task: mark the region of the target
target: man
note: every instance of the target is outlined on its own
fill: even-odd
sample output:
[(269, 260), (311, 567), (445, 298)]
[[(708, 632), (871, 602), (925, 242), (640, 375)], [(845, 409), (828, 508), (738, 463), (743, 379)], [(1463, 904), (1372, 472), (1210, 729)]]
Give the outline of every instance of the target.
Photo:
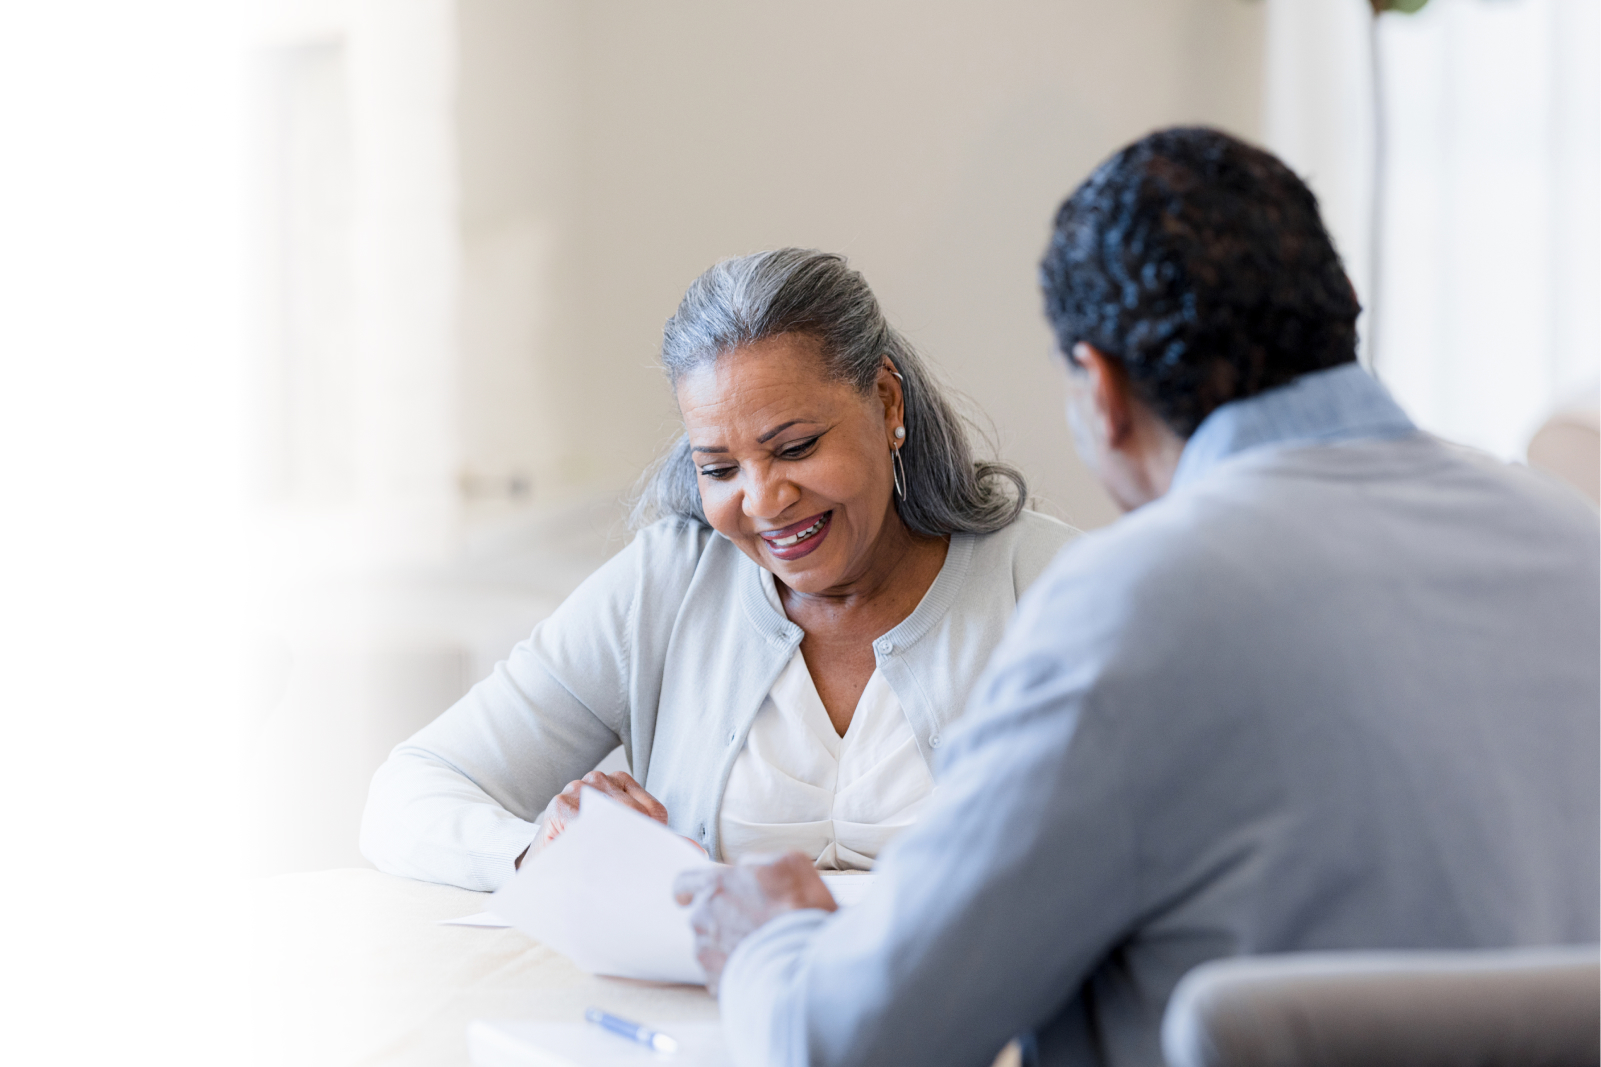
[(1275, 158), (1212, 130), (1160, 131), (1113, 156), (1062, 205), (1041, 273), (1048, 313), (1067, 363), (1077, 445), (1129, 516), (1065, 549), (1025, 599), (960, 728), (948, 736), (931, 811), (888, 850), (867, 900), (839, 913), (803, 856), (680, 879), (737, 1061), (749, 1064), (985, 1064), (1016, 1034), (1039, 1062), (1160, 1067), (1159, 1023), (1171, 989), (1186, 971), (1216, 956), (1306, 950), (1539, 945), (1597, 940), (1601, 538), (1595, 513), (1564, 489), (1424, 436), (1354, 360), (1357, 303), (1307, 188)]

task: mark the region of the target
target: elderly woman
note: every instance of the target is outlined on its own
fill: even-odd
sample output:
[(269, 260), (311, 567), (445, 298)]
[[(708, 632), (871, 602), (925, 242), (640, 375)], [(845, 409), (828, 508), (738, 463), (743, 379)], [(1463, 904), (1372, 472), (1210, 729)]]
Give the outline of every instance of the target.
[[(867, 869), (894, 833), (913, 822), (934, 786), (930, 763), (1026, 588), (1073, 534), (1068, 526), (1023, 509), (1024, 481), (1011, 467), (973, 460), (965, 429), (916, 352), (885, 320), (866, 282), (837, 255), (787, 248), (726, 261), (697, 278), (664, 330), (663, 359), (687, 431), (649, 479), (635, 516), (645, 526), (462, 700), (393, 752), (373, 780), (362, 832), (362, 850), (381, 870), (476, 889), (495, 889), (576, 815), (580, 785), (594, 787), (677, 830), (720, 860), (776, 850), (800, 849), (822, 869)], [(620, 742), (634, 774), (590, 771)]]

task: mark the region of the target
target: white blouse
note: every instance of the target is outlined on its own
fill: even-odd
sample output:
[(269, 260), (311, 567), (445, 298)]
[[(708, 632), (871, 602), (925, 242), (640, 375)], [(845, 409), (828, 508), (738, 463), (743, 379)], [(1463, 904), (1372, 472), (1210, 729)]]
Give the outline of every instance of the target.
[(719, 830), (725, 860), (736, 863), (742, 855), (798, 850), (811, 857), (821, 870), (867, 870), (891, 838), (916, 820), (934, 785), (900, 701), (879, 671), (872, 673), (843, 738), (837, 733), (820, 698), (801, 651), (798, 647), (761, 706), (732, 770), (722, 801)]

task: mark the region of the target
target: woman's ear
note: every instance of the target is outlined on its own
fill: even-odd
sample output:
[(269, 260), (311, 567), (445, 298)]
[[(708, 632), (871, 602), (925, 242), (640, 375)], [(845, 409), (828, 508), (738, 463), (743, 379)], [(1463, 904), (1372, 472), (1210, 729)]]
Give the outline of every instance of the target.
[(892, 361), (886, 355), (882, 360), (876, 384), (877, 395), (884, 407), (886, 428), (892, 436), (896, 428), (904, 428), (905, 421), (903, 379)]

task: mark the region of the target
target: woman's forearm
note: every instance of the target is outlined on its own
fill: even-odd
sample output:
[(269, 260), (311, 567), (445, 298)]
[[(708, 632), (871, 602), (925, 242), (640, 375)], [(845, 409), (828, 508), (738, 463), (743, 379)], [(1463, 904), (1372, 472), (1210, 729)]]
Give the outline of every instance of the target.
[(515, 862), (537, 836), (540, 825), (515, 816), (457, 770), (423, 752), (403, 748), (396, 751), (374, 776), (362, 822), (361, 843), (362, 853), (380, 870), (393, 874), (484, 891), (495, 889), (516, 871)]

